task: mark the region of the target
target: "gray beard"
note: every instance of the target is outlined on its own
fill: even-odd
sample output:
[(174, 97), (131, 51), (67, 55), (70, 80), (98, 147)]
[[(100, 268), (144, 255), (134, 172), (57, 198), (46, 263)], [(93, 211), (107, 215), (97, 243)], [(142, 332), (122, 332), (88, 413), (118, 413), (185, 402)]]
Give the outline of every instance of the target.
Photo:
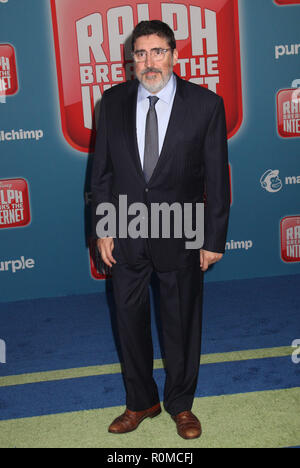
[[(170, 70), (169, 74), (168, 74), (164, 79), (162, 74), (162, 78), (160, 82), (155, 84), (151, 84), (151, 80), (143, 80), (141, 79), (139, 80), (142, 85), (146, 90), (152, 94), (156, 94), (162, 90), (168, 83), (173, 73), (173, 66)], [(144, 71), (143, 76), (146, 75)]]

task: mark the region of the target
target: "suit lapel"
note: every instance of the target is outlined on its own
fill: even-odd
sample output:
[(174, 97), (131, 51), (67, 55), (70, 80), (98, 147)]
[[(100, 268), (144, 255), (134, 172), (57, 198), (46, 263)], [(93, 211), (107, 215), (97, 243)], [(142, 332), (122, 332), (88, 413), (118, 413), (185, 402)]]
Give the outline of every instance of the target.
[(136, 129), (136, 115), (137, 103), (138, 85), (138, 81), (134, 80), (126, 98), (124, 103), (123, 110), (124, 128), (129, 152), (132, 158), (138, 173), (144, 178), (144, 176), (139, 154)]

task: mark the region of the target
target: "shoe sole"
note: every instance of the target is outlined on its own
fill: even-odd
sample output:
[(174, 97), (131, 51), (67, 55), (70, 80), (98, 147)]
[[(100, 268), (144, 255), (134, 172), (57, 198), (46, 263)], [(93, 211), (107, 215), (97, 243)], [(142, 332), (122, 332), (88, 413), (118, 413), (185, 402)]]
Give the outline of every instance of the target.
[(196, 439), (201, 437), (202, 433), (202, 432), (198, 435), (190, 437), (188, 436), (184, 436), (178, 432), (177, 432), (180, 437), (186, 440), (191, 440)]

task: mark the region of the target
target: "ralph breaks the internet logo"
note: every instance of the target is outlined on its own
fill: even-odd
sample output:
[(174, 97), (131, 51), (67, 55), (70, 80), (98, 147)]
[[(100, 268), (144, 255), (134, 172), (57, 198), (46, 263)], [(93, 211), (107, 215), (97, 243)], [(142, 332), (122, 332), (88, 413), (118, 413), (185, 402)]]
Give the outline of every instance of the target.
[(289, 263), (300, 262), (300, 216), (287, 216), (281, 220), (280, 226), (281, 228), (281, 257), (283, 261)]
[(292, 89), (286, 89), (280, 90), (277, 94), (277, 114), (278, 134), (283, 138), (289, 138), (300, 137), (300, 88), (296, 88)]
[(98, 105), (104, 91), (112, 86), (134, 78), (134, 69), (131, 56), (130, 37), (135, 25), (142, 20), (159, 19), (169, 24), (175, 32), (180, 59), (175, 71), (181, 77), (208, 88), (222, 96), (225, 102), (229, 138), (237, 132), (242, 122), (242, 104), (238, 0), (180, 0), (176, 3), (159, 1), (150, 3), (125, 0), (50, 0), (51, 4), (62, 124), (64, 137), (73, 148), (86, 153), (93, 152), (96, 129)]
[(0, 179), (0, 229), (11, 228), (15, 228), (27, 226), (31, 221), (29, 190), (28, 184), (26, 180), (17, 178), (19, 179)]
[(17, 93), (18, 89), (18, 82), (16, 61), (15, 50), (13, 46), (9, 44), (0, 44), (0, 97), (7, 96), (11, 96)]

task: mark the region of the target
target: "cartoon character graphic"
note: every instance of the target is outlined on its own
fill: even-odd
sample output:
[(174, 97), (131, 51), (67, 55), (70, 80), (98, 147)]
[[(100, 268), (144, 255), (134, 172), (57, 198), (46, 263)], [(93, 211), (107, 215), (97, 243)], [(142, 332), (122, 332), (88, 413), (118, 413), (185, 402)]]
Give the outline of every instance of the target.
[(279, 170), (274, 170), (268, 169), (262, 176), (260, 180), (261, 186), (267, 191), (271, 193), (275, 193), (280, 191), (282, 188), (282, 182), (279, 176)]

